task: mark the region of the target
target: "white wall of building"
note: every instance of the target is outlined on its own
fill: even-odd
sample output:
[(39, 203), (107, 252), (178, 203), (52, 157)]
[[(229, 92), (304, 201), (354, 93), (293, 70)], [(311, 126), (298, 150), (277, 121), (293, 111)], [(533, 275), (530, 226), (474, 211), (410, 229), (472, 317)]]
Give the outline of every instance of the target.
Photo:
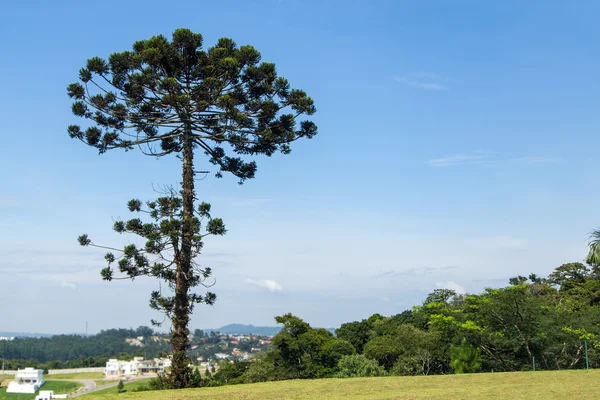
[(8, 384), (7, 393), (35, 393), (44, 383), (42, 370), (36, 370), (32, 368), (26, 368), (22, 370), (18, 370), (13, 381)]
[(164, 373), (166, 368), (171, 366), (171, 359), (162, 359), (146, 360), (142, 357), (136, 357), (130, 361), (126, 361), (114, 359), (110, 359), (107, 363), (104, 372), (106, 378), (117, 378), (125, 376), (133, 376), (143, 374)]
[(56, 395), (55, 396), (54, 391), (40, 391), (38, 395), (36, 396), (35, 400), (46, 400), (61, 399), (68, 398), (68, 395), (65, 394), (61, 395)]

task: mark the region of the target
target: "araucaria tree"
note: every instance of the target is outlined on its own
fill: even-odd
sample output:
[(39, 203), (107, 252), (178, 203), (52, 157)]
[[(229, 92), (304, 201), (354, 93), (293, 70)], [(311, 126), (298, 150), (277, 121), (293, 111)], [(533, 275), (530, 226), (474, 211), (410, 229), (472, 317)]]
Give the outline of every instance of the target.
[[(199, 295), (191, 291), (210, 275), (210, 268), (201, 268), (195, 259), (202, 249), (202, 238), (207, 234), (225, 234), (225, 229), (221, 219), (210, 219), (208, 203), (197, 204), (194, 188), (194, 150), (200, 150), (217, 169), (217, 177), (230, 172), (241, 182), (254, 177), (257, 167), (251, 156), (262, 154), (269, 156), (277, 152), (289, 154), (291, 143), (301, 138), (311, 138), (318, 132), (314, 122), (298, 119), (303, 115), (312, 115), (316, 110), (312, 99), (302, 90), (291, 89), (287, 80), (277, 76), (275, 64), (260, 61), (260, 53), (251, 46), (238, 46), (230, 38), (219, 39), (216, 45), (206, 50), (202, 46), (202, 36), (184, 28), (173, 32), (172, 41), (160, 35), (134, 43), (133, 50), (112, 54), (107, 60), (97, 57), (91, 58), (79, 73), (79, 82), (68, 85), (68, 95), (73, 99), (72, 112), (86, 120), (86, 126), (72, 125), (68, 127), (69, 136), (97, 149), (101, 153), (114, 149), (139, 150), (148, 155), (159, 157), (174, 154), (182, 161), (182, 179), (180, 192), (169, 191), (156, 201), (148, 202), (146, 210), (138, 199), (128, 203), (131, 211), (148, 213), (153, 222), (145, 223), (138, 219), (115, 223), (115, 231), (135, 233), (146, 240), (145, 247), (127, 246), (116, 254), (108, 252), (106, 259), (109, 265), (101, 273), (105, 280), (117, 279), (113, 264), (117, 264), (121, 277), (151, 276), (167, 282), (172, 288), (171, 296), (155, 291), (151, 297), (151, 306), (164, 312), (172, 323), (173, 364), (169, 381), (171, 387), (177, 388), (189, 386), (191, 374), (185, 352), (188, 347), (188, 322), (194, 304), (215, 302), (215, 294)], [(81, 245), (95, 245), (86, 234), (79, 238)], [(209, 221), (202, 227), (201, 218)]]

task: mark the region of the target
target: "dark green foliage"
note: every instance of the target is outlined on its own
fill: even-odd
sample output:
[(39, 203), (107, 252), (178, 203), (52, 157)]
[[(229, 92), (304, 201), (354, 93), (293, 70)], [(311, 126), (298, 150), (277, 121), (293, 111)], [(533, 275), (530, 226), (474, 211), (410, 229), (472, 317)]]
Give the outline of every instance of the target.
[(117, 392), (120, 393), (124, 391), (124, 384), (122, 380), (119, 380), (119, 382), (117, 386)]
[(548, 282), (558, 287), (562, 291), (568, 291), (584, 284), (590, 276), (590, 269), (582, 263), (568, 263), (560, 266), (554, 270), (554, 272), (549, 275)]
[(152, 390), (148, 384), (143, 384), (131, 390), (131, 392), (141, 392), (148, 391)]
[(146, 339), (155, 334), (152, 329), (145, 327), (140, 327), (136, 329), (113, 329), (102, 331), (96, 335), (85, 336), (77, 335), (57, 335), (45, 338), (17, 338), (12, 341), (0, 341), (0, 358), (5, 359), (5, 369), (12, 369), (23, 368), (27, 366), (52, 369), (96, 367), (104, 366), (109, 359), (122, 354), (121, 359), (130, 359), (136, 356), (156, 357), (161, 353), (168, 351), (169, 347), (165, 341), (144, 340), (144, 349), (126, 343), (124, 339), (143, 335)]
[(288, 80), (277, 75), (275, 64), (261, 61), (261, 54), (250, 45), (238, 46), (233, 40), (226, 38), (219, 39), (216, 45), (204, 50), (202, 35), (183, 29), (177, 29), (170, 40), (161, 35), (134, 43), (132, 50), (112, 54), (107, 60), (97, 57), (89, 59), (79, 74), (79, 82), (70, 84), (67, 89), (68, 94), (74, 101), (72, 108), (74, 114), (91, 122), (87, 127), (72, 125), (67, 128), (70, 136), (98, 149), (102, 153), (111, 149), (120, 148), (128, 150), (140, 145), (145, 153), (160, 156), (183, 151), (186, 126), (190, 128), (194, 146), (206, 153), (209, 161), (219, 167), (218, 177), (224, 172), (230, 172), (242, 181), (255, 177), (256, 163), (228, 155), (229, 150), (238, 155), (272, 154), (279, 152), (286, 154), (290, 152), (290, 143), (302, 137), (311, 138), (318, 132), (315, 124), (309, 121), (296, 121), (302, 114), (311, 115), (316, 111), (313, 101), (304, 91), (291, 88)]
[(214, 380), (218, 385), (233, 384), (238, 384), (245, 383), (244, 373), (249, 369), (250, 365), (250, 361), (237, 361), (233, 363), (230, 363), (226, 361), (222, 361), (219, 365), (219, 369), (214, 376)]
[(424, 302), (425, 305), (436, 302), (441, 303), (447, 303), (456, 296), (456, 291), (449, 289), (436, 289), (428, 295)]
[[(164, 375), (159, 374), (156, 378), (149, 380), (147, 388), (149, 390), (164, 390), (169, 388), (169, 384), (167, 380)], [(192, 381), (195, 375), (192, 372)]]
[(285, 379), (281, 375), (277, 373), (273, 360), (273, 356), (270, 354), (264, 353), (260, 353), (254, 357), (249, 367), (244, 374), (244, 379), (246, 383), (252, 383), (269, 381), (279, 379)]
[(204, 332), (200, 329), (195, 329), (193, 335), (193, 342), (197, 343), (203, 340), (204, 338)]
[(457, 374), (478, 372), (480, 368), (480, 350), (467, 343), (465, 338), (460, 345), (451, 347), (451, 360), (450, 364), (455, 374)]
[(359, 322), (358, 321), (342, 324), (340, 328), (336, 329), (335, 333), (338, 338), (345, 340), (352, 344), (358, 353), (362, 353), (364, 345), (367, 343), (370, 338), (370, 332), (372, 328), (372, 323), (367, 320), (363, 320)]
[(547, 279), (533, 274), (511, 278), (509, 286), (498, 289), (487, 289), (479, 295), (460, 295), (448, 290), (436, 290), (427, 297), (421, 306), (389, 318), (378, 318), (371, 325), (366, 320), (344, 324), (336, 333), (359, 347), (363, 346), (362, 354), (377, 361), (393, 375), (486, 371), (509, 371), (530, 370), (533, 356), (539, 369), (557, 369), (584, 368), (584, 341), (588, 342), (590, 366), (600, 365), (600, 276), (597, 266), (572, 263), (559, 266)]
[(377, 336), (368, 342), (364, 350), (364, 354), (367, 358), (375, 360), (388, 371), (398, 375), (407, 375), (428, 374), (431, 367), (433, 348), (435, 344), (433, 333), (423, 331), (411, 325), (405, 324), (398, 325), (391, 319), (378, 321), (380, 326), (376, 327), (375, 331)]
[(200, 372), (199, 369), (194, 369), (192, 380), (192, 387), (202, 387), (204, 382), (204, 380), (203, 380)]
[(595, 230), (590, 234), (589, 251), (586, 261), (591, 265), (600, 266), (600, 230)]
[(345, 355), (355, 354), (355, 350), (349, 342), (336, 338), (328, 331), (324, 329), (315, 329), (301, 319), (290, 314), (276, 317), (276, 321), (284, 326), (282, 330), (272, 339), (271, 349), (262, 362), (272, 364), (273, 368), (263, 365), (262, 369), (274, 371), (274, 375), (265, 380), (317, 378), (332, 376), (336, 373), (339, 360)]
[(366, 377), (383, 376), (387, 375), (385, 369), (378, 364), (376, 360), (371, 360), (360, 354), (353, 355), (347, 355), (342, 357), (338, 363), (338, 369), (339, 371), (336, 376), (342, 378)]
[[(177, 260), (181, 251), (181, 232), (184, 217), (181, 198), (177, 196), (171, 191), (154, 201), (146, 203), (144, 208), (139, 200), (130, 200), (129, 211), (137, 213), (145, 213), (149, 218), (149, 222), (144, 223), (141, 219), (135, 218), (125, 221), (115, 221), (113, 229), (120, 234), (134, 234), (146, 240), (144, 246), (128, 245), (121, 250), (113, 249), (119, 253), (118, 257), (111, 251), (104, 256), (108, 266), (102, 270), (102, 278), (108, 281), (118, 279), (115, 275), (118, 271), (124, 279), (132, 279), (142, 276), (149, 276), (165, 282), (169, 288), (175, 289), (177, 277)], [(221, 218), (212, 218), (208, 211), (211, 206), (203, 202), (198, 208), (196, 215), (191, 219), (192, 231), (191, 254), (192, 260), (200, 255), (205, 237), (212, 235), (222, 235), (227, 232)], [(151, 308), (163, 312), (169, 318), (173, 318), (175, 298), (160, 291), (156, 291), (151, 293), (150, 304)], [(201, 267), (192, 261), (192, 274), (188, 280), (189, 289), (204, 285), (203, 283), (211, 274), (211, 268)], [(191, 312), (195, 304), (204, 303), (212, 305), (216, 299), (216, 295), (210, 291), (203, 295), (193, 293), (189, 295), (189, 311)], [(90, 239), (86, 238), (86, 245), (97, 246)]]

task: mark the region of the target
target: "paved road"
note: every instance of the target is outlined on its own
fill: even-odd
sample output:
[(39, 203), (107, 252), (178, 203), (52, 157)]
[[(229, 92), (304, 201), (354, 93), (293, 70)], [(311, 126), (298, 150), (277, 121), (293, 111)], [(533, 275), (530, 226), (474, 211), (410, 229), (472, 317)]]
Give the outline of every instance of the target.
[(70, 396), (68, 397), (75, 397), (82, 394), (88, 393), (94, 391), (98, 387), (94, 381), (92, 380), (77, 380), (80, 382), (84, 385), (84, 387), (79, 389), (77, 392)]
[[(98, 390), (99, 386), (97, 386), (94, 380), (82, 379), (61, 379), (56, 381), (63, 381), (78, 382), (83, 384), (84, 386), (73, 393), (68, 396), (70, 397), (74, 397), (91, 392)], [(116, 386), (119, 382), (112, 384), (104, 386), (102, 387), (109, 387), (113, 385)]]
[[(69, 395), (69, 397), (76, 397), (93, 392), (108, 388), (115, 387), (118, 385), (119, 381), (117, 380), (108, 384), (103, 385), (99, 386), (93, 380), (81, 379), (61, 379), (62, 381), (66, 381), (81, 382), (84, 386), (75, 392)], [(123, 381), (125, 383), (137, 380), (153, 378), (154, 376), (147, 375), (149, 376), (133, 377)]]

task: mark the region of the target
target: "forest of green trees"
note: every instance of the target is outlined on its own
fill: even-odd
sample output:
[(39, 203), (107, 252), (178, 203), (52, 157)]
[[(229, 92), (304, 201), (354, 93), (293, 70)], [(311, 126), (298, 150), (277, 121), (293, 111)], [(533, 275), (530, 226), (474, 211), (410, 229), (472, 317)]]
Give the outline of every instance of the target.
[[(43, 369), (54, 369), (100, 367), (104, 367), (109, 358), (118, 358), (124, 360), (128, 360), (136, 356), (152, 358), (171, 354), (168, 334), (158, 333), (146, 326), (141, 326), (136, 329), (111, 329), (102, 331), (96, 335), (85, 336), (76, 334), (70, 335), (58, 335), (41, 338), (17, 338), (12, 341), (0, 341), (0, 357), (4, 362), (5, 369), (12, 370), (19, 368), (32, 367)], [(205, 360), (211, 360), (215, 358), (215, 354), (223, 352), (230, 354), (233, 349), (249, 352), (254, 349), (266, 350), (266, 345), (260, 343), (267, 336), (253, 335), (247, 335), (244, 340), (234, 342), (232, 337), (214, 330), (206, 331), (197, 329), (191, 334), (190, 342), (191, 346), (188, 350), (188, 355), (192, 362), (198, 362), (198, 358)], [(125, 339), (134, 339), (140, 337), (144, 338), (136, 345), (128, 343)]]
[[(136, 329), (111, 329), (102, 331), (96, 335), (85, 336), (79, 335), (59, 335), (43, 338), (17, 338), (12, 341), (0, 341), (0, 356), (4, 360), (4, 369), (14, 369), (28, 367), (34, 367), (44, 369), (79, 368), (86, 367), (104, 367), (109, 358), (117, 356), (122, 359), (129, 359), (134, 356), (155, 357), (161, 353), (167, 353), (170, 347), (167, 342), (149, 340), (154, 334), (153, 330), (148, 327), (142, 326)], [(140, 336), (146, 338), (143, 348), (131, 345), (125, 339)]]
[(462, 295), (448, 289), (438, 289), (429, 294), (421, 305), (388, 318), (377, 314), (363, 320), (345, 323), (333, 334), (323, 329), (314, 329), (298, 317), (288, 314), (275, 319), (285, 327), (273, 339), (270, 350), (253, 361), (224, 364), (211, 380), (204, 380), (204, 385), (211, 385), (305, 378), (440, 374), (478, 372), (522, 371), (537, 370), (586, 369), (586, 352), (590, 368), (600, 366), (600, 267), (579, 263), (568, 263), (556, 268), (546, 279), (534, 275), (512, 277), (506, 287), (485, 289), (482, 293)]

